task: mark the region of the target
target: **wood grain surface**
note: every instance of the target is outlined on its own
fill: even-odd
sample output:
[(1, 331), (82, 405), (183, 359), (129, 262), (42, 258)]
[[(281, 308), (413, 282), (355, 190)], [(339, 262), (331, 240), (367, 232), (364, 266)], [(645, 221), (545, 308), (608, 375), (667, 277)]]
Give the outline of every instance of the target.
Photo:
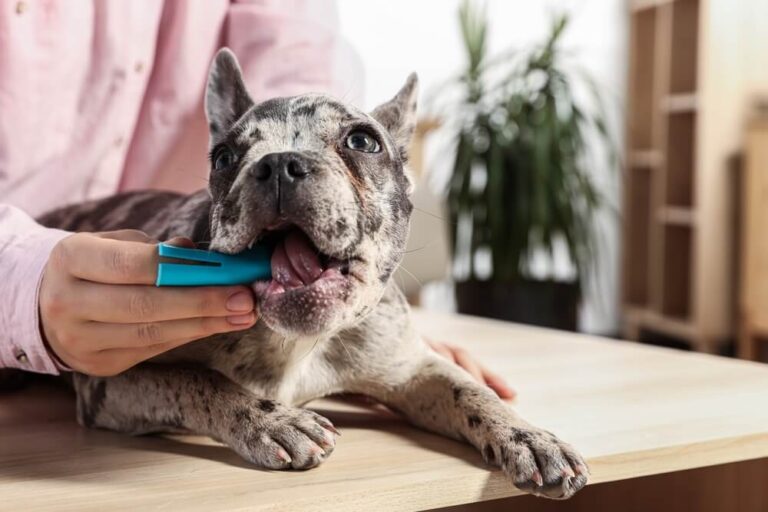
[[(472, 448), (413, 428), (388, 411), (337, 400), (320, 400), (310, 405), (333, 420), (342, 432), (335, 453), (320, 468), (302, 472), (266, 472), (249, 466), (228, 449), (202, 437), (130, 437), (109, 432), (82, 429), (74, 422), (73, 396), (65, 389), (42, 383), (22, 392), (0, 395), (0, 510), (259, 510), (282, 511), (315, 510), (422, 510), (504, 498), (519, 494), (500, 472), (486, 466)], [(418, 312), (415, 317), (422, 332), (434, 338), (465, 346), (492, 368), (506, 376), (520, 394), (514, 405), (531, 421), (553, 431), (574, 444), (586, 455), (593, 473), (592, 484), (768, 457), (768, 369), (766, 365), (464, 317)]]

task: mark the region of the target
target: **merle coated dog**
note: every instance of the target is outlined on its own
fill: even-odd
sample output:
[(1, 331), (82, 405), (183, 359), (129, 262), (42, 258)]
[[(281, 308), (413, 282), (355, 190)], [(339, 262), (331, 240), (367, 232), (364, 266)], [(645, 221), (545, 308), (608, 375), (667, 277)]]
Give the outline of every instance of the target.
[(74, 374), (79, 422), (85, 425), (134, 434), (169, 431), (184, 431), (208, 435), (222, 442), (259, 467), (275, 469), (312, 468), (332, 455), (337, 432), (329, 420), (300, 406), (316, 398), (342, 392), (365, 394), (395, 409), (416, 426), (473, 444), (488, 463), (501, 467), (516, 487), (549, 498), (568, 498), (587, 483), (588, 469), (580, 454), (556, 436), (529, 423), (461, 369), (431, 351), (411, 326), (409, 306), (391, 278), (403, 255), (412, 207), (409, 197), (411, 185), (405, 169), (408, 145), (415, 125), (417, 79), (413, 74), (393, 99), (367, 114), (329, 96), (314, 94), (275, 99), (255, 104), (246, 90), (236, 58), (227, 48), (218, 52), (209, 74), (205, 105), (210, 131), (210, 189), (188, 196), (159, 192), (128, 193), (60, 209), (41, 218), (43, 224), (72, 231), (105, 231), (133, 228), (162, 240), (175, 235), (210, 241), (210, 249), (233, 254), (268, 238), (276, 247), (271, 260), (273, 278), (252, 284), (261, 318), (249, 331), (218, 335), (180, 347), (111, 378)]

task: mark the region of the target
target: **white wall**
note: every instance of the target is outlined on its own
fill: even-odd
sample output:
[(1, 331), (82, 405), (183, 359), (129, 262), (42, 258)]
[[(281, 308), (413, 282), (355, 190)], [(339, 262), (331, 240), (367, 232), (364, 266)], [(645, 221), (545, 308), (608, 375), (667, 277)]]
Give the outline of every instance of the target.
[[(461, 0), (338, 0), (342, 32), (362, 58), (366, 76), (365, 106), (371, 108), (396, 93), (410, 71), (418, 71), (422, 85), (422, 99), (448, 78), (461, 70), (465, 63), (457, 20), (457, 10)], [(489, 47), (492, 54), (509, 47), (522, 47), (541, 40), (546, 34), (553, 15), (564, 10), (571, 13), (571, 23), (563, 41), (564, 45), (575, 54), (575, 60), (593, 76), (606, 93), (605, 97), (616, 132), (615, 138), (621, 145), (626, 67), (627, 14), (624, 0), (487, 0), (487, 9), (490, 21)], [(618, 271), (619, 221), (617, 213), (603, 215), (599, 222), (605, 242), (599, 256), (597, 281), (588, 295), (582, 315), (582, 329), (591, 332), (614, 332), (618, 325)], [(615, 205), (619, 206), (618, 175), (604, 167), (595, 169), (595, 176)], [(430, 172), (439, 174), (447, 172), (450, 163), (441, 147), (429, 147), (428, 166)]]

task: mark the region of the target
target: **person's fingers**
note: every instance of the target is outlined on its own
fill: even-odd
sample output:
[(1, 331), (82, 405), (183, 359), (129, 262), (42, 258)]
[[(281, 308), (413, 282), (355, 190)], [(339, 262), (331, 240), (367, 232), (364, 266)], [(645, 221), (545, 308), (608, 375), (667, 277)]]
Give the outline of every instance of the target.
[(82, 281), (73, 284), (75, 291), (73, 300), (77, 300), (77, 308), (80, 314), (86, 314), (87, 318), (81, 319), (107, 323), (143, 323), (203, 317), (219, 317), (245, 314), (253, 311), (255, 306), (253, 294), (249, 289), (243, 286), (182, 288), (133, 285), (117, 286), (106, 284)]
[(190, 239), (185, 237), (174, 237), (165, 242), (166, 244), (178, 247), (191, 248), (196, 248), (196, 244)]
[(517, 394), (506, 382), (502, 377), (486, 368), (481, 367), (484, 382), (497, 394), (500, 398), (510, 400), (515, 398)]
[(123, 230), (104, 232), (95, 233), (92, 235), (102, 238), (115, 240), (136, 242), (152, 244), (157, 243), (157, 240), (143, 232), (138, 230), (126, 229), (128, 230)]
[(242, 330), (253, 326), (257, 318), (254, 312), (226, 317), (212, 317), (131, 324), (116, 324), (91, 322), (83, 325), (83, 339), (91, 340), (89, 350), (102, 350), (126, 348), (132, 349), (176, 341), (182, 343), (202, 338), (219, 333)]
[(96, 282), (112, 284), (136, 284), (155, 285), (158, 259), (157, 247), (152, 244), (130, 241), (123, 241), (88, 235), (80, 235), (76, 234), (65, 239), (55, 247), (51, 254), (51, 262), (58, 267), (63, 269), (72, 276), (81, 279)]
[(463, 368), (479, 382), (484, 384), (485, 383), (482, 372), (480, 367), (467, 351), (461, 348), (455, 348), (453, 351), (456, 362), (459, 366)]
[(478, 382), (486, 385), (490, 388), (502, 399), (514, 399), (517, 394), (506, 382), (502, 377), (486, 368), (480, 364), (464, 349), (428, 339), (425, 340), (429, 347), (434, 351), (459, 365), (471, 374)]
[(447, 359), (452, 362), (456, 362), (455, 359), (453, 350), (448, 346), (442, 343), (437, 342), (430, 340), (426, 340), (427, 344), (429, 345), (432, 350), (441, 355)]
[(456, 361), (454, 352), (446, 346), (442, 345), (437, 345), (434, 349), (438, 354), (444, 357), (450, 361), (455, 363)]
[(184, 344), (192, 340), (175, 340), (167, 342), (142, 347), (110, 349), (104, 350), (93, 356), (89, 357), (86, 362), (75, 362), (72, 367), (76, 370), (94, 376), (114, 376), (140, 363)]

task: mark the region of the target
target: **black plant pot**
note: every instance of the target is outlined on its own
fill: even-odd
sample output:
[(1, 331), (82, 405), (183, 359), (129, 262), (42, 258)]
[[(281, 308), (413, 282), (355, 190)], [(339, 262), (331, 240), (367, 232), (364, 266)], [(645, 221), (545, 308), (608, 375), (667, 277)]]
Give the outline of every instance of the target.
[(460, 313), (563, 330), (577, 331), (577, 312), (580, 299), (579, 286), (575, 283), (521, 279), (513, 281), (490, 281), (471, 280), (456, 283), (456, 296), (458, 309)]

